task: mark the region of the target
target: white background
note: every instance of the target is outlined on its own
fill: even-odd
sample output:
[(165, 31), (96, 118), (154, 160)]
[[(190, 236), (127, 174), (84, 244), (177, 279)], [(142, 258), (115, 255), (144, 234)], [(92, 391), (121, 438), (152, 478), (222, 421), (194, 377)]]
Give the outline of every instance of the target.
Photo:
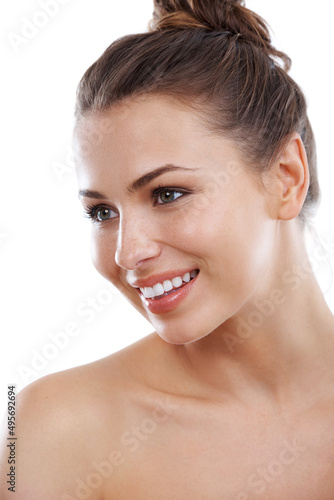
[[(78, 199), (75, 175), (70, 152), (76, 86), (85, 70), (95, 61), (112, 41), (126, 34), (145, 31), (153, 9), (153, 0), (67, 0), (63, 0), (56, 15), (47, 18), (44, 27), (38, 28), (28, 43), (19, 44), (16, 52), (8, 37), (9, 33), (20, 36), (26, 19), (44, 22), (39, 14), (43, 0), (17, 0), (13, 2), (3, 2), (0, 8), (2, 77), (1, 86), (2, 145), (1, 149), (0, 276), (1, 289), (0, 410), (4, 410), (7, 383), (16, 383), (19, 389), (41, 376), (98, 359), (118, 350), (150, 333), (153, 329), (116, 291), (106, 291), (108, 283), (97, 273), (90, 261), (90, 223), (84, 219)], [(333, 118), (334, 114), (333, 85), (333, 67), (334, 31), (326, 28), (333, 20), (332, 0), (323, 0), (318, 3), (302, 0), (271, 2), (267, 0), (248, 0), (247, 5), (265, 18), (274, 30), (276, 47), (287, 52), (293, 60), (292, 75), (305, 91), (309, 104), (309, 114), (317, 140), (322, 203), (316, 222), (317, 231), (324, 242), (330, 242), (328, 256), (333, 268), (334, 254), (334, 235), (332, 220), (334, 212)], [(334, 294), (329, 263), (320, 262), (316, 270), (330, 307), (334, 312)], [(75, 337), (66, 336), (68, 343), (57, 349), (50, 335), (63, 332), (69, 322), (75, 322), (81, 329)], [(88, 298), (97, 298), (100, 311), (96, 312), (87, 304)], [(91, 309), (91, 317), (78, 315), (78, 307), (83, 310)], [(43, 351), (54, 359), (42, 359)], [(53, 342), (51, 350), (45, 346)], [(64, 172), (58, 172), (61, 164)]]

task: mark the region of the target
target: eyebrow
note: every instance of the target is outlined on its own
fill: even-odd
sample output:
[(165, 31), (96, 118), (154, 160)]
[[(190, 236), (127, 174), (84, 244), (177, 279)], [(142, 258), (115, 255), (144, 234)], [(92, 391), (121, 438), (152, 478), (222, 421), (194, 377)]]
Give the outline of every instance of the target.
[[(167, 164), (145, 174), (136, 180), (128, 187), (128, 191), (132, 193), (144, 187), (156, 178), (166, 173), (174, 171), (181, 171), (193, 172), (199, 169), (188, 168), (171, 164)], [(97, 191), (87, 190), (79, 190), (79, 198), (84, 197), (99, 199), (107, 199), (107, 196)]]
[(107, 199), (107, 197), (103, 195), (103, 194), (96, 191), (90, 190), (86, 190), (80, 190), (78, 194), (78, 197), (81, 198), (86, 198), (103, 199)]

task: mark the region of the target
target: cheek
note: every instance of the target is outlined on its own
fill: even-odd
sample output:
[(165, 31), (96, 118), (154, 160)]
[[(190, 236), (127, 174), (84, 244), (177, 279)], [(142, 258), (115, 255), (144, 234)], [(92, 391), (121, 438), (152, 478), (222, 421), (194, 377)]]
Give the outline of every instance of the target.
[(266, 269), (270, 264), (273, 254), (272, 244), (273, 238), (270, 222), (264, 217), (260, 207), (246, 206), (226, 214), (219, 228), (217, 225), (217, 236), (210, 232), (210, 245), (215, 256), (215, 264), (213, 268), (220, 279), (220, 283), (227, 285), (226, 289), (231, 297), (241, 302), (249, 297), (258, 285)]
[(117, 266), (115, 260), (115, 251), (116, 251), (114, 238), (109, 235), (105, 232), (93, 228), (91, 238), (91, 256), (93, 264), (97, 271), (104, 277), (109, 281), (116, 285), (117, 277)]
[(261, 200), (256, 204), (254, 199), (244, 200), (238, 204), (232, 200), (221, 201), (216, 198), (209, 205), (202, 208), (197, 207), (190, 210), (174, 221), (171, 239), (173, 246), (187, 253), (192, 254), (217, 286), (217, 291), (225, 289), (232, 293), (240, 293), (241, 287), (248, 288), (254, 286), (263, 270), (266, 262), (272, 251), (270, 244), (272, 237), (268, 221), (265, 217)]
[(120, 274), (120, 269), (115, 262), (116, 242), (116, 236), (113, 236), (102, 231), (95, 231), (93, 228), (91, 239), (91, 256), (93, 264), (96, 269), (101, 275), (115, 286), (132, 304), (148, 321), (150, 321), (142, 305), (139, 295), (132, 288), (131, 290), (123, 284)]

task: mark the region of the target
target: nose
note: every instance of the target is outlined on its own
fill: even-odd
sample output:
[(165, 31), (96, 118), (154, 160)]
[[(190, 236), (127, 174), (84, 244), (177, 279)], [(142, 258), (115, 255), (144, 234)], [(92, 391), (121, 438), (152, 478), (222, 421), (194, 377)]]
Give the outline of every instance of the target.
[(159, 255), (161, 251), (161, 246), (157, 239), (157, 232), (146, 219), (138, 215), (121, 219), (119, 224), (115, 258), (116, 264), (126, 270), (133, 270), (138, 268), (142, 263)]

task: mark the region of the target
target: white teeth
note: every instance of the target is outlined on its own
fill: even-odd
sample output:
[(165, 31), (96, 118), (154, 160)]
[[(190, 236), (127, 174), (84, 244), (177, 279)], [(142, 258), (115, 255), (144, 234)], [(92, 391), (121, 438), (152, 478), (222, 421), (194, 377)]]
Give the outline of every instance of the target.
[(168, 292), (172, 290), (173, 288), (172, 282), (169, 280), (165, 280), (163, 283), (163, 287), (165, 292)]
[(152, 287), (146, 287), (142, 289), (141, 289), (143, 294), (145, 298), (151, 298), (155, 296), (154, 291)]
[(177, 288), (181, 286), (182, 282), (182, 278), (180, 277), (176, 277), (172, 279), (172, 281), (173, 287)]
[(157, 296), (159, 296), (165, 293), (165, 291), (163, 285), (160, 283), (158, 283), (153, 286), (154, 295)]
[(190, 274), (189, 272), (185, 274), (182, 279), (183, 281), (188, 283), (190, 280)]
[(193, 270), (193, 271), (186, 273), (183, 277), (179, 276), (174, 278), (171, 280), (166, 280), (162, 283), (157, 283), (151, 287), (140, 288), (141, 291), (145, 298), (152, 298), (160, 296), (167, 292), (171, 291), (174, 288), (179, 288), (183, 282), (187, 283), (198, 274), (198, 270)]

